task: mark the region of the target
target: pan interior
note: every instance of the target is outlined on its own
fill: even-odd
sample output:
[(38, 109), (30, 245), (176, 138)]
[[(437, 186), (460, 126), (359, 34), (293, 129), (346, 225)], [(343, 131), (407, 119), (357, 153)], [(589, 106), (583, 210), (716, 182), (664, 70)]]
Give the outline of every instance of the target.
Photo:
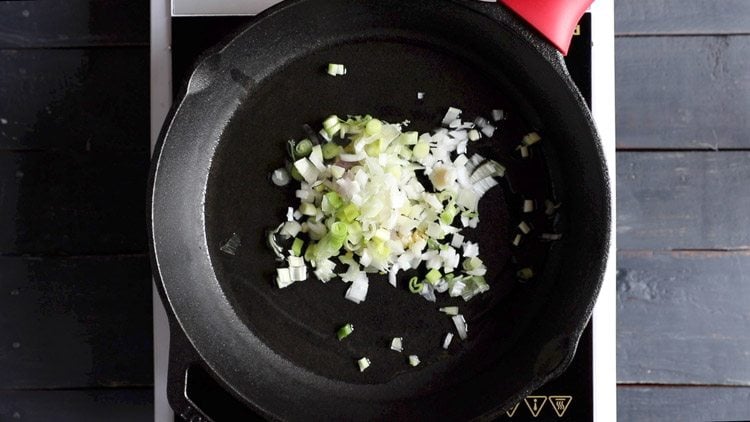
[[(424, 42), (381, 39), (372, 39), (321, 48), (287, 64), (252, 87), (224, 131), (212, 163), (206, 194), (206, 228), (212, 261), (219, 283), (241, 321), (264, 343), (293, 364), (329, 379), (358, 384), (382, 384), (418, 373), (461, 374), (463, 379), (501, 359), (504, 351), (520, 336), (542, 297), (536, 294), (537, 284), (519, 284), (514, 273), (522, 266), (533, 266), (540, 271), (549, 252), (548, 245), (532, 240), (515, 249), (511, 244), (522, 218), (541, 233), (553, 224), (541, 211), (528, 216), (521, 213), (523, 199), (534, 199), (539, 209), (552, 194), (548, 165), (552, 154), (539, 148), (531, 159), (521, 161), (516, 148), (523, 135), (534, 129), (527, 122), (537, 120), (516, 90), (480, 59)], [(489, 119), (492, 109), (503, 109), (507, 115), (494, 138), (470, 144), (469, 153), (479, 153), (507, 165), (508, 176), (481, 200), (479, 228), (463, 230), (469, 240), (480, 242), (480, 256), (489, 268), (490, 291), (467, 302), (442, 294), (434, 304), (408, 292), (405, 284), (410, 274), (400, 273), (398, 289), (389, 285), (383, 276), (372, 275), (366, 301), (358, 305), (343, 298), (348, 285), (335, 279), (324, 285), (313, 277), (281, 290), (274, 284), (276, 261), (265, 243), (265, 232), (285, 220), (287, 206), (298, 206), (293, 187), (276, 188), (268, 179), (271, 172), (286, 162), (286, 140), (304, 138), (303, 123), (320, 130), (320, 122), (329, 115), (370, 114), (390, 122), (410, 121), (409, 129), (425, 132), (437, 127), (449, 105), (462, 109), (464, 120), (483, 115)], [(440, 347), (446, 333), (455, 331), (451, 319), (436, 309), (457, 304), (469, 323), (469, 340), (462, 342), (456, 338), (447, 352)], [(243, 242), (234, 257), (218, 250), (236, 232)], [(345, 63), (348, 73), (341, 77), (330, 77), (324, 72), (328, 63)], [(347, 322), (355, 325), (355, 333), (341, 343), (335, 338), (336, 329)], [(391, 338), (404, 337), (404, 354), (388, 350)], [(373, 365), (361, 374), (354, 361), (366, 355)], [(405, 359), (410, 354), (418, 355), (423, 363), (417, 368), (410, 368)], [(238, 89), (247, 80), (238, 77)], [(417, 92), (424, 92), (424, 100), (417, 99)], [(424, 383), (437, 380), (425, 375)]]

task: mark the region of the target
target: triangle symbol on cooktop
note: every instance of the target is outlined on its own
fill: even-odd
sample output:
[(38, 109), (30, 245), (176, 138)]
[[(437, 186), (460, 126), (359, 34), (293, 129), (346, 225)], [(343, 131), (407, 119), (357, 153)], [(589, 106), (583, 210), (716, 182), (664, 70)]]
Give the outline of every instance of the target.
[(506, 411), (506, 415), (510, 418), (513, 417), (518, 408), (520, 404), (520, 403), (521, 402), (517, 403), (512, 407)]
[(547, 401), (547, 396), (528, 396), (523, 400), (534, 418), (538, 417), (542, 409)]
[(550, 404), (555, 412), (559, 417), (563, 417), (569, 406), (572, 401), (572, 396), (549, 396)]

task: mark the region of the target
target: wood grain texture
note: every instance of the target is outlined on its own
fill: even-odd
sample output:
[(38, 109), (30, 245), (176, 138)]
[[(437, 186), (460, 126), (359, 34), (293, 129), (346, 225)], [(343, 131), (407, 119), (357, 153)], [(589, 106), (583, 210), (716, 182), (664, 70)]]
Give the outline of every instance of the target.
[(737, 252), (619, 252), (617, 258), (617, 351), (618, 383), (731, 385), (750, 386), (750, 285), (750, 251)]
[(748, 115), (750, 101), (750, 35), (737, 36), (653, 37), (618, 38), (616, 42), (617, 148), (686, 149), (750, 148), (750, 121)]
[(0, 390), (9, 389), (145, 386), (153, 384), (152, 364), (152, 311), (151, 307), (152, 287), (148, 258), (144, 256), (117, 257), (59, 258), (0, 258), (0, 375)]
[(153, 421), (154, 414), (153, 399), (153, 389), (101, 389), (69, 391), (62, 390), (54, 391), (0, 391), (0, 420), (11, 422), (17, 421), (36, 422), (54, 421), (59, 422), (87, 422), (91, 421), (128, 422)]
[(0, 50), (0, 149), (24, 150), (53, 149), (70, 149), (80, 151), (138, 151), (146, 153), (149, 147), (149, 48), (107, 48), (100, 49), (14, 50)]
[(617, 158), (617, 240), (619, 249), (745, 249), (750, 247), (750, 185), (750, 152), (669, 152), (649, 153), (619, 152)]
[(0, 48), (32, 48), (104, 46), (119, 45), (148, 45), (149, 37), (149, 2), (145, 0), (38, 0), (34, 1), (0, 1)]
[(614, 2), (615, 8), (615, 30), (617, 35), (669, 34), (750, 34), (750, 3), (746, 0), (722, 0), (718, 1), (696, 0), (618, 0)]
[(4, 222), (0, 234), (0, 254), (69, 255), (130, 253), (143, 253), (146, 249), (146, 186), (148, 159), (146, 153), (84, 153), (64, 151), (48, 152), (0, 152), (0, 221)]
[(742, 387), (660, 387), (620, 386), (617, 391), (618, 399), (618, 406), (617, 413), (619, 421), (655, 422), (692, 421), (745, 421), (750, 420), (750, 388)]

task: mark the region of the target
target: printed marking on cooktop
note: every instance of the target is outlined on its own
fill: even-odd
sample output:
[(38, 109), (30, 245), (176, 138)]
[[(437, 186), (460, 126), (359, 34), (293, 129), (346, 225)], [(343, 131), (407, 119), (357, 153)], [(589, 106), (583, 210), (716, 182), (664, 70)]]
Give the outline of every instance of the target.
[(563, 417), (573, 399), (572, 396), (549, 396), (548, 398), (553, 409), (558, 416), (559, 417)]
[(510, 418), (512, 418), (516, 412), (520, 404), (520, 403), (521, 402), (517, 403), (510, 409), (506, 411), (506, 415)]
[(538, 417), (542, 409), (547, 401), (547, 396), (529, 396), (524, 399), (525, 403), (534, 418)]

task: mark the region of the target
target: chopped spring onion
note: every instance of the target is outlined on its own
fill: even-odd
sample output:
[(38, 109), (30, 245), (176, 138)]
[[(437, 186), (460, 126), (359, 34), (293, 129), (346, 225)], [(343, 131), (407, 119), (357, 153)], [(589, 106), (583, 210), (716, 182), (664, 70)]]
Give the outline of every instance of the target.
[(390, 349), (398, 352), (402, 352), (403, 350), (403, 338), (401, 337), (394, 337), (391, 342), (390, 347)]
[(291, 181), (291, 177), (285, 168), (279, 168), (272, 173), (271, 180), (275, 185), (279, 186), (283, 186), (287, 185)]
[(494, 109), (496, 110), (492, 110), (492, 119), (497, 122), (497, 121), (504, 120), (505, 118), (505, 114), (504, 110), (498, 109)]
[(461, 340), (465, 340), (467, 337), (468, 329), (468, 325), (463, 315), (459, 314), (452, 317), (455, 326), (458, 334)]
[(304, 246), (304, 242), (302, 239), (298, 238), (294, 238), (291, 249), (293, 256), (297, 256), (298, 257), (302, 256), (302, 250)]
[(302, 158), (294, 162), (294, 168), (298, 171), (301, 176), (307, 183), (312, 184), (316, 181), (320, 173), (310, 160), (306, 158)]
[(525, 159), (530, 157), (530, 155), (529, 150), (527, 146), (521, 146), (520, 149), (521, 157)]
[(528, 199), (523, 201), (523, 212), (526, 213), (530, 213), (534, 211), (534, 201), (532, 200), (528, 200)]
[(231, 237), (227, 240), (225, 244), (220, 247), (220, 250), (225, 253), (232, 256), (236, 255), (237, 250), (241, 245), (241, 239), (237, 233), (233, 233)]
[(444, 339), (442, 347), (446, 350), (448, 349), (450, 344), (451, 344), (453, 338), (453, 334), (451, 333), (447, 333)]
[(368, 358), (364, 357), (360, 358), (357, 362), (360, 372), (364, 372), (371, 364), (371, 362)]
[[(505, 167), (474, 153), (469, 159), (465, 153), (470, 137), (479, 135), (480, 130), (495, 129), (484, 119), (477, 119), (477, 124), (460, 120), (461, 110), (451, 107), (444, 117), (444, 126), (431, 133), (403, 132), (406, 123), (391, 124), (370, 116), (350, 116), (345, 119), (332, 115), (325, 119), (320, 137), (308, 126), (307, 139), (291, 145), (296, 160), (290, 168), (291, 176), (302, 181), (295, 193), (300, 202), (287, 219), (291, 223), (274, 233), (292, 240), (289, 255), (304, 258), (303, 264), (310, 264), (316, 277), (324, 283), (336, 277), (350, 284), (345, 299), (358, 303), (366, 299), (369, 273), (387, 274), (390, 283), (396, 287), (399, 270), (424, 269), (423, 278), (413, 277), (408, 284), (408, 289), (430, 301), (436, 301), (435, 294), (447, 292), (453, 297), (471, 297), (488, 289), (489, 285), (476, 282), (488, 271), (479, 258), (476, 244), (464, 244), (460, 223), (465, 227), (478, 227), (478, 202), (486, 192), (498, 183), (495, 178), (504, 176)], [(282, 283), (305, 280), (308, 268), (295, 260), (281, 276)], [(275, 252), (283, 255), (284, 251), (269, 238)], [(337, 134), (345, 141), (330, 141)], [(338, 262), (347, 268), (338, 273)]]
[(531, 230), (531, 227), (524, 221), (522, 221), (518, 226), (519, 230), (524, 234), (528, 234)]
[(479, 131), (475, 129), (471, 129), (468, 133), (468, 139), (473, 142), (478, 141), (481, 137), (481, 135)]
[(332, 160), (336, 158), (343, 151), (342, 147), (332, 142), (329, 142), (322, 145), (322, 155), (325, 160)]
[(533, 270), (531, 268), (527, 267), (517, 271), (517, 277), (520, 279), (525, 281), (530, 279), (533, 278), (534, 274)]
[(337, 337), (339, 341), (340, 341), (352, 334), (353, 330), (354, 332), (354, 326), (350, 323), (348, 323), (338, 329), (337, 333)]
[(453, 316), (458, 315), (459, 311), (459, 310), (458, 306), (449, 306), (447, 307), (443, 307), (439, 309), (439, 311), (444, 313), (447, 315)]
[(423, 100), (425, 96), (425, 93), (423, 92), (417, 92), (417, 99), (419, 100)]
[(312, 142), (308, 139), (303, 139), (295, 145), (294, 150), (294, 159), (298, 159), (309, 156), (312, 151), (313, 147)]
[(416, 355), (411, 355), (408, 357), (408, 361), (411, 366), (414, 367), (418, 366), (421, 363), (418, 356)]
[(317, 212), (315, 205), (306, 202), (301, 204), (299, 209), (303, 216), (315, 216)]
[(433, 268), (426, 274), (425, 278), (427, 282), (433, 285), (434, 285), (441, 279), (442, 275), (439, 270)]
[(413, 293), (419, 293), (422, 291), (423, 287), (423, 283), (422, 283), (418, 281), (418, 277), (415, 276), (410, 279), (408, 284), (409, 290)]
[(347, 71), (344, 65), (340, 64), (330, 63), (329, 65), (328, 63), (327, 73), (332, 76), (340, 76), (344, 75), (348, 72)]

